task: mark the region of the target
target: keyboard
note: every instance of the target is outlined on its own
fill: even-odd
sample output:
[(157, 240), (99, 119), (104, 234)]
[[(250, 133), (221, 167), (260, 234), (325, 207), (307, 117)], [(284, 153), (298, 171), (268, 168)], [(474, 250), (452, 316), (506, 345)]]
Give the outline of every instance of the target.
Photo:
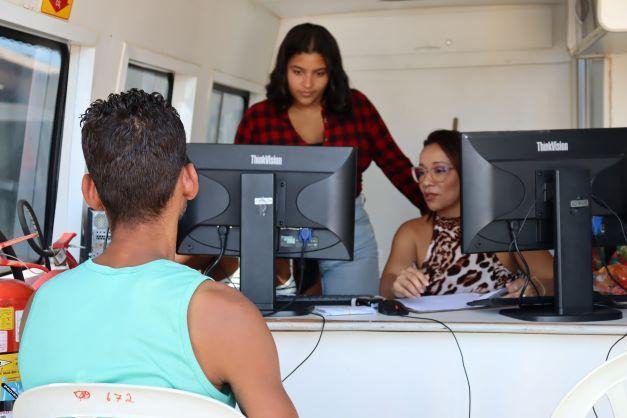
[(295, 297), (292, 295), (276, 295), (275, 302), (279, 305), (284, 305), (293, 302), (293, 305), (312, 305), (316, 306), (327, 305), (351, 305), (353, 300), (356, 298), (372, 298), (375, 296), (369, 295), (317, 295), (313, 296), (307, 295), (299, 295)]

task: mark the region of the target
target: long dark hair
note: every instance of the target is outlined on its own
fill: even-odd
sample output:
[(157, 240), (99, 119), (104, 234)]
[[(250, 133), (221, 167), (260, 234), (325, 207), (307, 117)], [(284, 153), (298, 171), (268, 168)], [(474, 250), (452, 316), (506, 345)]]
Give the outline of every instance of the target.
[[(438, 145), (446, 155), (448, 157), (459, 176), (461, 176), (461, 169), (460, 165), (461, 153), (461, 133), (455, 130), (437, 130), (430, 133), (427, 138), (423, 143), (423, 147), (430, 145)], [(435, 213), (427, 208), (427, 215), (429, 219), (432, 219)]]
[(295, 55), (302, 53), (319, 53), (325, 60), (329, 77), (329, 81), (323, 96), (324, 105), (332, 114), (349, 114), (351, 110), (349, 79), (343, 68), (339, 47), (335, 39), (327, 29), (322, 26), (309, 23), (303, 23), (292, 28), (286, 35), (279, 48), (274, 69), (270, 75), (270, 82), (266, 85), (267, 99), (279, 106), (281, 110), (287, 109), (292, 103), (293, 99), (289, 91), (287, 77), (287, 63)]

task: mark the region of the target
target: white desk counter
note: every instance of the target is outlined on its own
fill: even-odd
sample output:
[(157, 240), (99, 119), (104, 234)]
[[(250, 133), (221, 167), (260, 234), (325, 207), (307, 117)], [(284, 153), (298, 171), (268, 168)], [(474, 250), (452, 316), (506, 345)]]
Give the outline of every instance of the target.
[[(438, 323), (411, 318), (374, 315), (328, 316), (319, 346), (310, 358), (284, 383), (302, 418), (347, 418), (351, 417), (402, 418), (408, 417), (459, 418), (468, 417), (468, 390), (458, 350), (452, 335)], [(424, 314), (420, 315), (444, 322), (455, 332), (463, 352), (472, 392), (472, 418), (479, 418), (548, 418), (559, 401), (578, 380), (603, 361), (610, 346), (627, 331), (627, 318), (614, 321), (582, 323), (541, 323), (520, 321), (499, 315), (496, 310), (469, 310)], [(279, 352), (282, 375), (286, 376), (311, 352), (320, 334), (322, 319), (316, 316), (292, 318), (267, 319)], [(623, 340), (612, 350), (612, 356), (627, 350), (627, 341)], [(601, 405), (600, 417), (604, 411)]]

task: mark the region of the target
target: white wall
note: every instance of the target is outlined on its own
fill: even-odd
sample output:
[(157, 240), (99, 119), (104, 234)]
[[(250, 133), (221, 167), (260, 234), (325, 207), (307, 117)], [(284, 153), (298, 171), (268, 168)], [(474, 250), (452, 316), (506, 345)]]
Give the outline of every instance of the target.
[(610, 56), (606, 64), (610, 66), (609, 73), (610, 82), (609, 91), (609, 127), (627, 127), (627, 54), (616, 54)]
[[(564, 8), (560, 7), (533, 5), (426, 9), (325, 16), (283, 20), (279, 32), (279, 41), (294, 24), (311, 21), (325, 26), (337, 37), (352, 85), (365, 93), (379, 110), (400, 147), (413, 161), (417, 161), (422, 142), (431, 130), (451, 127), (453, 117), (459, 117), (461, 131), (570, 128), (574, 125), (572, 63), (565, 46)], [(404, 220), (417, 216), (418, 212), (391, 184), (375, 165), (365, 173), (364, 179), (367, 207), (373, 222), (380, 250), (380, 269), (384, 266), (395, 230)]]
[[(282, 21), (248, 0), (133, 0), (83, 0), (75, 2), (69, 23), (38, 13), (41, 0), (0, 0), (0, 20), (9, 19), (9, 23), (31, 27), (30, 21), (38, 21), (39, 32), (64, 39), (69, 28), (80, 35), (72, 43), (79, 46), (72, 51), (90, 49), (95, 66), (90, 96), (95, 100), (121, 88), (128, 55), (158, 57), (157, 63), (174, 63), (189, 72), (185, 77), (194, 79), (195, 98), (189, 110), (192, 141), (204, 140), (206, 134), (211, 82), (217, 80), (261, 94), (278, 44), (293, 24), (308, 20), (323, 24), (337, 37), (352, 84), (368, 95), (380, 111), (401, 148), (414, 162), (421, 148), (420, 143), (431, 130), (450, 127), (452, 118), (459, 117), (461, 130), (567, 128), (573, 126), (572, 63), (565, 46), (564, 7), (542, 5), (404, 9), (393, 11), (330, 15)], [(365, 192), (380, 246), (381, 268), (386, 260), (394, 231), (402, 221), (417, 215), (416, 211), (375, 167), (365, 173)], [(80, 204), (70, 191), (79, 189), (80, 176), (74, 174), (60, 180), (59, 190), (66, 190), (68, 199), (59, 199), (55, 224), (66, 230), (78, 230)], [(79, 172), (77, 122), (73, 116), (68, 122), (76, 125), (64, 139), (64, 149), (73, 149), (63, 160), (62, 173)], [(84, 108), (87, 96), (81, 90), (83, 99), (66, 113), (77, 116)], [(79, 74), (90, 61), (84, 58)], [(626, 100), (615, 94), (615, 101)], [(70, 88), (78, 88), (70, 79)], [(618, 58), (617, 65), (627, 66)], [(80, 44), (86, 38), (89, 45)]]
[(146, 59), (148, 64), (176, 72), (173, 102), (180, 112), (190, 140), (204, 141), (208, 124), (210, 90), (214, 78), (220, 78), (224, 83), (258, 93), (263, 90), (271, 60), (279, 24), (278, 18), (248, 0), (106, 0), (84, 0), (74, 1), (70, 20), (66, 21), (40, 13), (41, 0), (0, 0), (0, 24), (67, 42), (72, 45), (62, 148), (59, 187), (55, 217), (54, 237), (65, 231), (80, 231), (83, 200), (79, 190), (84, 164), (80, 144), (80, 132), (78, 118), (90, 101), (123, 89), (128, 59)]
[(215, 72), (227, 75), (232, 86), (257, 91), (264, 86), (279, 23), (277, 18), (248, 0), (180, 0), (175, 2), (164, 0), (116, 0), (103, 2), (99, 0), (84, 0), (75, 3), (70, 21), (98, 32), (100, 37), (96, 54), (96, 67), (93, 94), (93, 98), (100, 98), (120, 88), (112, 74), (119, 74), (125, 48), (138, 48), (198, 67), (197, 90), (194, 107), (195, 114), (191, 135), (192, 141), (202, 141), (206, 136), (210, 91)]

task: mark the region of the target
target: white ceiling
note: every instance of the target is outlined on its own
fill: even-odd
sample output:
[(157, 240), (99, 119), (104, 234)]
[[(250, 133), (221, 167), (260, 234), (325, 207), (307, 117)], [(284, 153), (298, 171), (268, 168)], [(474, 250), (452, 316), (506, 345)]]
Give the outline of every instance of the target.
[(251, 0), (257, 4), (266, 8), (272, 13), (280, 18), (294, 18), (329, 14), (359, 12), (382, 10), (391, 10), (407, 8), (432, 7), (473, 6), (496, 5), (552, 4), (564, 4), (566, 0), (410, 0), (398, 1), (370, 0)]

